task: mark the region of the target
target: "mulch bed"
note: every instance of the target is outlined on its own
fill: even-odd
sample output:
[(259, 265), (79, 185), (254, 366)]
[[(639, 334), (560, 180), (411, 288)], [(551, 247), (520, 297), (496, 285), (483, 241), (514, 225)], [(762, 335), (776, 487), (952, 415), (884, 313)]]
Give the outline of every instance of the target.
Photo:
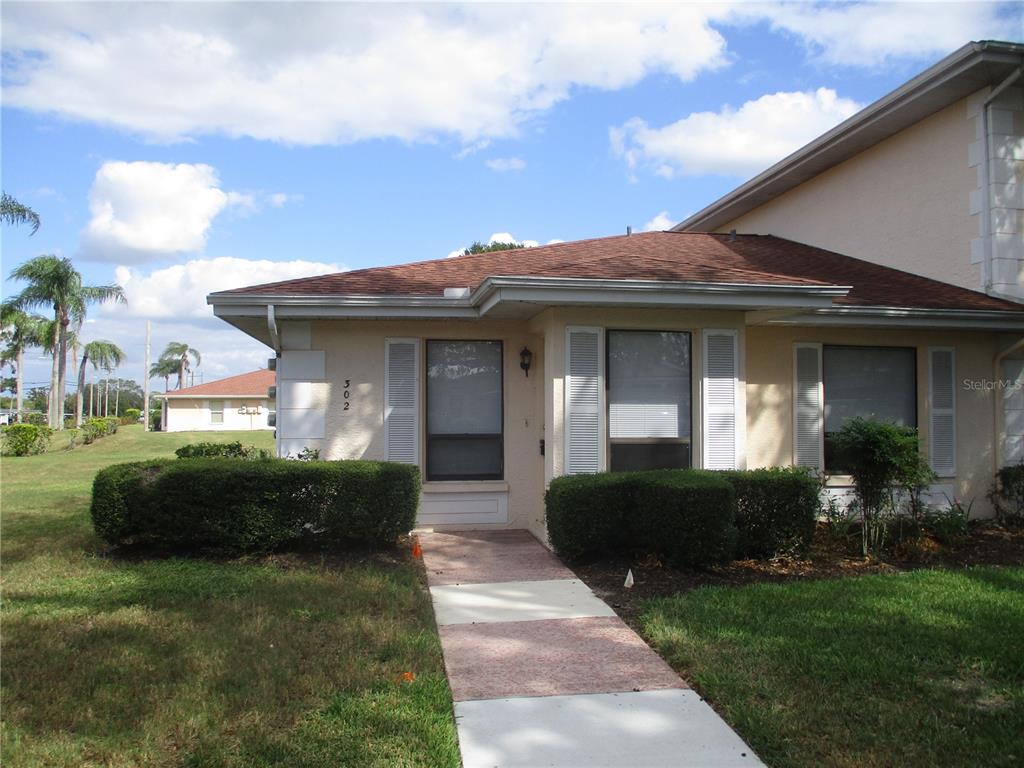
[[(739, 586), (763, 582), (784, 582), (796, 579), (834, 578), (926, 568), (960, 568), (972, 565), (1024, 566), (1024, 528), (1009, 529), (986, 523), (973, 525), (969, 534), (947, 547), (928, 539), (911, 552), (895, 553), (880, 559), (862, 557), (859, 552), (859, 541), (840, 542), (832, 541), (823, 525), (819, 530), (807, 557), (766, 560), (742, 560), (704, 570), (677, 569), (663, 564), (652, 556), (611, 555), (594, 562), (572, 565), (574, 572), (628, 623), (636, 628), (643, 601), (650, 598), (669, 596), (705, 586)], [(631, 568), (635, 585), (629, 589), (624, 588), (625, 575)]]

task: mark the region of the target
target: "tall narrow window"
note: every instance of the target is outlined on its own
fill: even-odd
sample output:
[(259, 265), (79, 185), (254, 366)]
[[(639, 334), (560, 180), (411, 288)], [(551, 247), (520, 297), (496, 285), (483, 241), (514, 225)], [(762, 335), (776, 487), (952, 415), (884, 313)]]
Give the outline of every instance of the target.
[(497, 341), (427, 341), (427, 480), (478, 480), (501, 479), (503, 475), (502, 344)]
[(825, 346), (823, 350), (823, 377), (825, 452), (826, 471), (842, 473), (846, 470), (846, 462), (834, 443), (834, 437), (847, 421), (855, 417), (871, 418), (913, 428), (917, 428), (916, 350), (912, 348), (882, 347)]
[(691, 334), (680, 332), (629, 331), (609, 331), (607, 338), (610, 468), (614, 471), (690, 467), (691, 409)]
[(210, 424), (224, 424), (224, 401), (220, 400), (209, 400), (210, 412)]

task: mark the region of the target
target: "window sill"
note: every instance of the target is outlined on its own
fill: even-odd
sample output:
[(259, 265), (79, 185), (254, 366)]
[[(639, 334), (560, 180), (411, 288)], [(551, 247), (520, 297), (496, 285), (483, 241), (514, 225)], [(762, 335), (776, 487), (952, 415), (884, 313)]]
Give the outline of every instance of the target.
[(422, 492), (426, 493), (491, 492), (507, 492), (509, 488), (507, 481), (482, 480), (480, 481), (427, 481), (422, 484)]
[(832, 487), (851, 486), (855, 484), (851, 475), (835, 474), (827, 474), (825, 480), (825, 485), (828, 487)]

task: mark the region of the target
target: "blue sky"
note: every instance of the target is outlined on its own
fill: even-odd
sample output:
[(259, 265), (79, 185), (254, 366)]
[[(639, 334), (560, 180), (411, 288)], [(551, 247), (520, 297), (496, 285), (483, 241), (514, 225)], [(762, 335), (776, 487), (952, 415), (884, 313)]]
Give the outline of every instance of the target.
[[(211, 317), (203, 299), (207, 291), (330, 271), (438, 257), (501, 232), (535, 244), (664, 227), (694, 212), (971, 39), (1024, 39), (1021, 4), (935, 3), (568, 5), (144, 4), (140, 5), (3, 3), (2, 187), (39, 212), (44, 224), (36, 235), (9, 227), (2, 231), (3, 273), (40, 252), (70, 255), (91, 283), (122, 282), (130, 299), (127, 308), (94, 308), (81, 336), (114, 340), (129, 353), (122, 375), (141, 379), (144, 319), (153, 320), (155, 348), (175, 338), (201, 349), (206, 380), (251, 369), (266, 359), (267, 349)], [(28, 381), (45, 381), (49, 364), (34, 354), (26, 369)], [(4, 281), (5, 297), (18, 286)]]

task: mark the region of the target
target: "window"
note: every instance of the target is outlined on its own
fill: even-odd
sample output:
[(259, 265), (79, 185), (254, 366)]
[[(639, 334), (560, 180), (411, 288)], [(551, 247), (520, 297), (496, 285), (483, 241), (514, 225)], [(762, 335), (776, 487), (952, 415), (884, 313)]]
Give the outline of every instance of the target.
[(428, 480), (478, 480), (501, 479), (503, 475), (503, 428), (502, 343), (497, 341), (427, 341), (427, 453), (426, 472)]
[(916, 365), (916, 352), (914, 348), (825, 346), (823, 350), (823, 374), (825, 453), (825, 467), (827, 471), (843, 473), (845, 462), (834, 446), (834, 436), (847, 421), (855, 417), (872, 418), (910, 427), (917, 428)]
[(224, 401), (220, 400), (209, 400), (210, 416), (210, 420), (211, 424), (224, 424)]
[(609, 331), (607, 339), (610, 464), (611, 471), (690, 467), (691, 409), (691, 340), (689, 332)]

